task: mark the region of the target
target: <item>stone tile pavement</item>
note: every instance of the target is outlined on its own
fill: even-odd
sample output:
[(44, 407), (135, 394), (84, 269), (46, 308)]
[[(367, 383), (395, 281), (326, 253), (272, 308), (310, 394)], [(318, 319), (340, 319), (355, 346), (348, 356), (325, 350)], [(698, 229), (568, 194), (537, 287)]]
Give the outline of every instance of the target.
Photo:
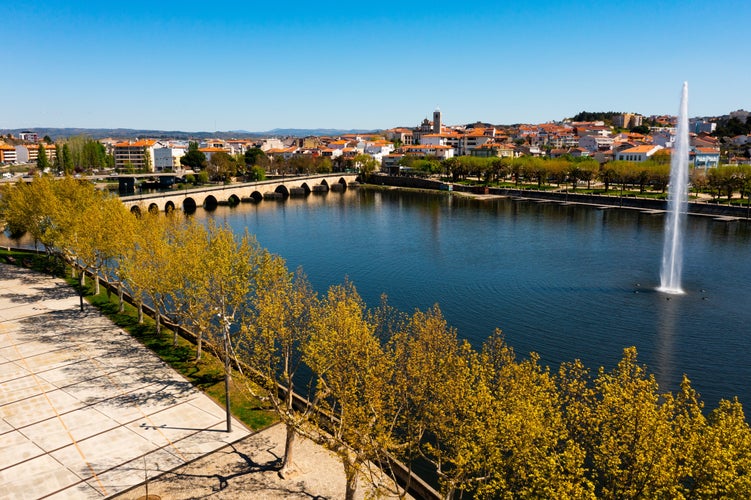
[(237, 421), (232, 422), (233, 433), (225, 433), (224, 410), (197, 390), (145, 348), (85, 303), (82, 313), (76, 293), (61, 280), (0, 263), (0, 498), (44, 498), (101, 498), (114, 495), (164, 471), (171, 470), (249, 435), (250, 431)]

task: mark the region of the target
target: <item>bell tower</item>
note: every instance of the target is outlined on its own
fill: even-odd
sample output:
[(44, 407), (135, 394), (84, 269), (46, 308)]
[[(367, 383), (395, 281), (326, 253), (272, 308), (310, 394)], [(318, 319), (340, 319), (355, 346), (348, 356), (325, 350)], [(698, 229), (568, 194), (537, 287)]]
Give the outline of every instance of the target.
[(441, 112), (439, 108), (437, 107), (434, 112), (433, 115), (433, 133), (436, 134), (440, 134), (442, 131)]

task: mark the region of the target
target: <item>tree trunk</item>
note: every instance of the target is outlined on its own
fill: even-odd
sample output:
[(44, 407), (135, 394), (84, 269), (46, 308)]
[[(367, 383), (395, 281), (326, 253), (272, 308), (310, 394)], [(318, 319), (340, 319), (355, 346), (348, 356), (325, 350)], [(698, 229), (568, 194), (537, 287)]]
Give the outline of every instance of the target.
[(144, 321), (143, 304), (139, 302), (138, 307), (138, 324), (143, 324)]
[(197, 361), (201, 360), (202, 354), (202, 344), (203, 334), (201, 330), (199, 330), (197, 334), (197, 344), (196, 357), (196, 361)]
[(125, 311), (124, 292), (124, 287), (121, 281), (118, 284), (118, 289), (119, 309), (119, 313), (123, 313)]
[(284, 478), (289, 471), (293, 469), (292, 461), (293, 455), (293, 447), (296, 436), (295, 428), (293, 424), (287, 422), (286, 427), (286, 434), (284, 455), (281, 467), (279, 471), (280, 477)]
[(95, 274), (93, 278), (95, 287), (95, 295), (99, 295), (100, 291), (100, 286), (99, 275), (97, 274)]
[(351, 459), (347, 451), (347, 457), (343, 461), (345, 471), (346, 481), (345, 500), (354, 500), (358, 484), (358, 472), (356, 464)]

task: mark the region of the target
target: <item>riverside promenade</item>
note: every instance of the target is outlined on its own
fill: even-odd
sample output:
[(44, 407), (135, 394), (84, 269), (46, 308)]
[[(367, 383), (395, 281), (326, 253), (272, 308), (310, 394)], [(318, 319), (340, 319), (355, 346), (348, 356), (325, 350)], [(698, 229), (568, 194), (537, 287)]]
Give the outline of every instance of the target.
[[(151, 499), (215, 498), (220, 499), (278, 499), (343, 498), (346, 484), (341, 463), (333, 453), (299, 436), (292, 471), (283, 479), (275, 472), (284, 449), (284, 427), (278, 424), (254, 434), (238, 421), (233, 419), (231, 434), (225, 433), (225, 410), (199, 391), (139, 343), (85, 302), (82, 312), (77, 294), (63, 280), (22, 268), (0, 263), (0, 462), (0, 499), (108, 499), (137, 500), (148, 494)], [(357, 496), (360, 500), (371, 493), (363, 480)]]
[(224, 410), (85, 302), (81, 312), (78, 296), (64, 281), (17, 267), (0, 264), (0, 455), (0, 497), (14, 499), (49, 498), (91, 499), (108, 497), (143, 482), (147, 475), (152, 477), (194, 460), (251, 434), (239, 421), (232, 422), (233, 433), (226, 434)]

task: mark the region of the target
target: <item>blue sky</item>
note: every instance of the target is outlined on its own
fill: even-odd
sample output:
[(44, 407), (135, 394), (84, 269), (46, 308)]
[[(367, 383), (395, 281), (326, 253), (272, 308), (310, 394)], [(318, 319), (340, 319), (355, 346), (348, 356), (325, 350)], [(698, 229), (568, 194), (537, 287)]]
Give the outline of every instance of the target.
[(238, 130), (263, 131), (275, 128), (384, 128), (416, 125), (440, 106), (447, 125), (483, 121), (499, 124), (532, 123), (563, 119), (580, 111), (627, 111), (648, 114), (677, 114), (682, 81), (689, 82), (689, 115), (719, 115), (751, 106), (751, 66), (747, 31), (751, 13), (749, 0), (655, 1), (341, 2), (155, 1), (95, 2), (83, 1), (14, 2), (3, 8), (5, 23), (1, 33), (4, 75), (0, 80), (0, 128), (45, 127), (113, 127), (191, 131)]

